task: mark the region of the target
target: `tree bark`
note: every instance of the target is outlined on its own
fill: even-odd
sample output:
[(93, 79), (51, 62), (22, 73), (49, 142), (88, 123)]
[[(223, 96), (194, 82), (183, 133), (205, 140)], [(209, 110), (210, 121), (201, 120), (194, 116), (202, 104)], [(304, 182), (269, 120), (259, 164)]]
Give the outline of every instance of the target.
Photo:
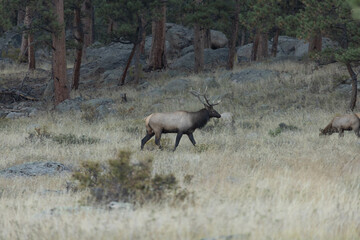
[(145, 24), (146, 24), (145, 20), (143, 16), (141, 16), (141, 27), (143, 30), (141, 36), (141, 40), (139, 50), (140, 48), (140, 53), (143, 55), (145, 55), (145, 45), (146, 37)]
[(152, 22), (152, 45), (150, 54), (150, 58), (149, 69), (155, 70), (160, 69), (166, 68), (165, 42), (165, 35), (166, 9), (166, 5), (164, 2), (161, 8), (161, 17), (159, 20)]
[(349, 107), (351, 111), (353, 111), (356, 105), (357, 97), (357, 77), (355, 73), (352, 68), (351, 64), (350, 63), (346, 63), (346, 66), (349, 73), (351, 77), (352, 81), (352, 90), (350, 103)]
[(29, 33), (28, 36), (28, 67), (30, 70), (34, 70), (36, 68), (35, 51), (33, 36), (33, 34)]
[(32, 11), (28, 5), (26, 8), (24, 22), (25, 27), (28, 29), (27, 34), (27, 47), (28, 63), (28, 67), (30, 70), (34, 70), (36, 68), (35, 59), (35, 51), (33, 39), (33, 35), (30, 30), (31, 29), (32, 15)]
[(74, 35), (76, 43), (76, 58), (74, 64), (73, 70), (73, 74), (72, 89), (73, 89), (77, 90), (79, 86), (80, 72), (81, 65), (83, 52), (84, 38), (84, 34), (81, 21), (81, 12), (80, 8), (76, 8), (74, 11)]
[(275, 34), (273, 40), (271, 52), (271, 56), (274, 57), (276, 57), (277, 53), (278, 45), (278, 41), (280, 30), (281, 29), (277, 28), (275, 30)]
[[(21, 45), (19, 54), (18, 59), (19, 62), (22, 63), (27, 61), (27, 47), (28, 41), (27, 37), (26, 32), (27, 31), (23, 30), (22, 37)], [(22, 7), (19, 8), (17, 15), (17, 26), (20, 26), (25, 25), (25, 12), (26, 10)]]
[(197, 23), (195, 23), (194, 28), (194, 56), (195, 60), (194, 65), (194, 69), (195, 73), (198, 73), (203, 71), (204, 69), (204, 36), (202, 27)]
[(322, 49), (322, 36), (321, 32), (319, 32), (314, 35), (314, 36), (310, 38), (309, 43), (308, 52), (311, 53), (316, 52), (320, 52)]
[(82, 19), (84, 40), (83, 43), (83, 44), (85, 48), (90, 46), (93, 42), (93, 10), (92, 1), (90, 0), (84, 0), (81, 11), (84, 15)]
[(236, 44), (238, 35), (239, 25), (239, 13), (240, 9), (239, 8), (239, 4), (237, 0), (235, 3), (236, 4), (235, 9), (234, 16), (232, 16), (232, 24), (234, 28), (230, 38), (229, 45), (229, 56), (227, 64), (227, 69), (232, 70), (237, 59), (236, 50)]
[(268, 56), (268, 34), (266, 33), (261, 32), (259, 37), (259, 41), (257, 55), (257, 60), (262, 60), (267, 58)]
[(20, 7), (19, 11), (18, 9), (17, 18), (17, 26), (19, 26), (23, 24), (24, 23), (25, 13), (25, 9), (22, 7)]
[[(23, 21), (22, 23), (26, 29), (27, 30), (24, 29), (22, 34), (22, 38), (20, 50), (18, 58), (18, 60), (20, 63), (24, 63), (28, 61), (28, 30), (30, 26), (30, 21), (29, 17), (30, 15), (29, 11), (29, 7), (25, 7), (25, 10), (21, 9), (18, 14), (18, 21), (19, 21), (21, 17)], [(24, 14), (20, 14), (21, 11)]]
[(253, 46), (252, 45), (251, 59), (252, 61), (256, 61), (257, 60), (257, 56), (259, 41), (260, 36), (259, 33), (256, 33), (254, 37)]
[(64, 15), (64, 4), (63, 0), (53, 0), (55, 18), (61, 28), (60, 31), (54, 32), (52, 34), (53, 61), (52, 66), (54, 83), (55, 93), (55, 105), (57, 105), (63, 101), (69, 98), (69, 90), (67, 85), (66, 74), (66, 53), (65, 38)]
[(125, 81), (128, 69), (131, 63), (132, 59), (134, 55), (138, 44), (134, 44), (131, 52), (127, 62), (126, 66), (124, 70), (121, 78), (119, 84), (121, 86), (125, 84)]
[(141, 52), (140, 47), (140, 45), (138, 45), (137, 49), (136, 49), (134, 54), (135, 58), (135, 67), (134, 80), (135, 84), (138, 84), (140, 79), (140, 73), (142, 69), (141, 70), (140, 57)]
[[(25, 29), (22, 34), (22, 38), (20, 50), (18, 58), (18, 60), (20, 63), (24, 63), (27, 62), (28, 53), (27, 48), (28, 50), (28, 41), (27, 32)], [(27, 21), (28, 22), (26, 18), (25, 20), (25, 16), (24, 14), (24, 18), (23, 23), (25, 27), (26, 25)]]
[(109, 19), (109, 20), (107, 32), (109, 34), (111, 34), (116, 30), (117, 26), (116, 22), (110, 18)]

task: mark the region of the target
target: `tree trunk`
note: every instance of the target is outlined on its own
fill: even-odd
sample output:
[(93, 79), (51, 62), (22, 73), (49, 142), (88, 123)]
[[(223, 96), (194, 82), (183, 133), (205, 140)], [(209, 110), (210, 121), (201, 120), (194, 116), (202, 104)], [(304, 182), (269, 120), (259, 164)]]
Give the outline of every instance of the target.
[(227, 69), (232, 70), (237, 59), (236, 48), (236, 44), (238, 35), (239, 23), (239, 13), (240, 9), (239, 8), (239, 4), (237, 0), (235, 3), (236, 4), (235, 9), (234, 16), (232, 16), (232, 20), (233, 30), (230, 38), (229, 45), (229, 56), (227, 65)]
[(35, 53), (35, 49), (34, 45), (33, 34), (29, 33), (28, 36), (28, 67), (30, 70), (34, 70), (36, 68)]
[(162, 69), (166, 67), (165, 45), (165, 35), (166, 9), (166, 5), (164, 2), (161, 9), (161, 17), (158, 21), (154, 21), (152, 24), (152, 45), (150, 54), (150, 58), (149, 69), (155, 70), (160, 69)]
[(146, 37), (145, 24), (146, 24), (145, 20), (143, 16), (141, 16), (141, 27), (143, 30), (141, 36), (141, 40), (139, 50), (140, 48), (140, 53), (143, 55), (145, 55), (145, 45)]
[(275, 29), (275, 34), (273, 40), (271, 52), (271, 56), (274, 57), (276, 57), (277, 54), (278, 42), (279, 35), (280, 29), (278, 28)]
[(90, 0), (84, 0), (81, 11), (83, 14), (82, 22), (83, 26), (83, 31), (84, 39), (83, 44), (85, 48), (90, 46), (93, 42), (93, 10), (92, 1)]
[(257, 32), (254, 37), (253, 46), (252, 45), (251, 59), (252, 61), (256, 61), (257, 59), (258, 46), (259, 44), (260, 34)]
[(139, 82), (141, 69), (140, 58), (141, 51), (140, 49), (140, 45), (138, 45), (138, 47), (135, 51), (134, 56), (135, 54), (135, 67), (134, 80), (135, 84), (138, 84)]
[(115, 21), (114, 21), (110, 18), (109, 17), (108, 30), (107, 28), (107, 33), (111, 35), (116, 29), (117, 25)]
[(195, 60), (194, 65), (194, 69), (195, 73), (198, 73), (203, 71), (204, 69), (204, 37), (203, 30), (197, 22), (194, 26), (194, 56)]
[(79, 86), (80, 70), (83, 52), (84, 38), (84, 34), (81, 21), (81, 12), (80, 8), (76, 8), (74, 11), (74, 36), (76, 43), (76, 58), (74, 63), (73, 72), (73, 76), (72, 89), (73, 89), (77, 90)]
[(54, 83), (55, 93), (55, 105), (57, 105), (63, 101), (69, 98), (69, 90), (67, 85), (66, 74), (66, 52), (65, 39), (64, 16), (64, 4), (63, 0), (53, 0), (55, 18), (61, 27), (60, 31), (54, 32), (52, 34), (53, 61), (52, 66)]
[(28, 29), (27, 36), (27, 47), (28, 63), (28, 67), (30, 70), (34, 70), (36, 66), (35, 61), (35, 51), (33, 39), (33, 35), (29, 29), (31, 28), (32, 16), (32, 11), (28, 5), (26, 8), (26, 10), (24, 22), (25, 27)]
[(17, 18), (17, 26), (19, 26), (23, 24), (24, 24), (25, 15), (25, 11), (23, 7), (20, 7), (19, 11), (18, 9)]
[(346, 63), (346, 66), (349, 73), (351, 77), (352, 81), (352, 91), (351, 95), (350, 106), (349, 106), (351, 111), (353, 111), (356, 105), (357, 97), (357, 77), (355, 73), (352, 68), (351, 64), (350, 63)]
[(211, 48), (211, 32), (209, 28), (205, 28), (207, 29), (204, 29), (204, 49), (208, 49)]
[(266, 33), (261, 32), (259, 36), (259, 41), (257, 53), (257, 60), (262, 60), (267, 58), (268, 56), (268, 34)]
[(316, 52), (320, 52), (322, 49), (322, 36), (321, 32), (319, 32), (314, 35), (314, 36), (310, 38), (309, 43), (308, 52), (311, 53)]
[[(30, 25), (29, 12), (29, 7), (26, 7), (25, 10), (21, 9), (18, 14), (18, 21), (19, 21), (21, 17), (23, 21), (22, 23), (27, 30), (23, 30), (22, 37), (21, 45), (19, 54), (18, 59), (18, 60), (20, 63), (24, 63), (28, 61), (28, 29)], [(24, 14), (20, 14), (20, 12), (22, 13)]]
[[(27, 37), (26, 32), (27, 31), (23, 30), (22, 37), (21, 45), (19, 54), (18, 59), (19, 62), (22, 63), (27, 61), (27, 47), (28, 41)], [(25, 12), (26, 10), (22, 7), (18, 10), (17, 19), (17, 26), (20, 26), (25, 25)]]
[(126, 66), (124, 70), (121, 78), (119, 84), (121, 86), (125, 84), (125, 81), (128, 69), (131, 63), (133, 57), (135, 53), (137, 46), (137, 44), (134, 44), (131, 52), (127, 62)]

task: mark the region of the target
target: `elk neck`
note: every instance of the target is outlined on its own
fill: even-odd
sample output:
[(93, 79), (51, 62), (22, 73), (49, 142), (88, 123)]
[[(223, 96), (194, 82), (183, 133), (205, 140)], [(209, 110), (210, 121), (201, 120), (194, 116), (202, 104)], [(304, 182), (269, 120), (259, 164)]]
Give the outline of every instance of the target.
[(196, 112), (191, 112), (192, 118), (192, 122), (194, 126), (194, 128), (200, 128), (204, 127), (209, 120), (210, 118), (209, 113), (207, 109), (204, 108)]

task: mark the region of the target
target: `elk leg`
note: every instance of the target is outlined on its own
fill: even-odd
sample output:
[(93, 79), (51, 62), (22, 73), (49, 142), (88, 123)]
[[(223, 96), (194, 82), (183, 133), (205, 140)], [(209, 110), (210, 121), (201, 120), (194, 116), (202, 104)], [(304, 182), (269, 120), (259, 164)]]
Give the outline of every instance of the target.
[(159, 149), (162, 149), (162, 146), (160, 145), (161, 133), (162, 132), (158, 133), (155, 133), (155, 143), (158, 147), (159, 145)]
[(356, 136), (359, 137), (360, 137), (360, 128), (358, 128), (355, 132)]
[(190, 140), (195, 147), (196, 143), (196, 142), (194, 138), (192, 133), (189, 133), (188, 136)]
[(179, 144), (181, 138), (183, 134), (184, 133), (179, 132), (178, 134), (177, 132), (177, 135), (174, 149), (173, 150), (174, 152)]
[(154, 135), (154, 133), (149, 134), (148, 132), (147, 134), (141, 141), (141, 149), (142, 151), (144, 146)]
[(344, 129), (340, 129), (339, 132), (339, 137), (344, 137)]

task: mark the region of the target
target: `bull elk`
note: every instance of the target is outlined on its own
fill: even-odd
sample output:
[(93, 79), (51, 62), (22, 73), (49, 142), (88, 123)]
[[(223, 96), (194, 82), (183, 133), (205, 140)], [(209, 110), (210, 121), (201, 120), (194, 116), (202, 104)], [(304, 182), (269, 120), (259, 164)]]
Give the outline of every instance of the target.
[(215, 103), (210, 103), (205, 94), (201, 94), (193, 90), (189, 91), (199, 99), (202, 104), (206, 107), (196, 112), (179, 111), (168, 113), (154, 113), (150, 115), (145, 118), (146, 131), (147, 133), (145, 137), (141, 141), (141, 151), (145, 145), (155, 134), (155, 143), (161, 150), (160, 140), (162, 134), (171, 133), (177, 133), (175, 145), (173, 151), (175, 151), (178, 145), (183, 134), (187, 135), (194, 147), (196, 144), (193, 133), (196, 129), (204, 127), (211, 118), (219, 118), (222, 116), (212, 107), (222, 102), (219, 100)]
[(349, 131), (353, 130), (358, 138), (359, 136), (360, 138), (360, 120), (358, 115), (354, 113), (352, 114), (347, 114), (335, 117), (332, 120), (324, 129), (320, 129), (320, 136), (323, 135), (330, 135), (334, 133), (339, 133), (339, 137), (343, 137), (344, 135), (344, 131)]

